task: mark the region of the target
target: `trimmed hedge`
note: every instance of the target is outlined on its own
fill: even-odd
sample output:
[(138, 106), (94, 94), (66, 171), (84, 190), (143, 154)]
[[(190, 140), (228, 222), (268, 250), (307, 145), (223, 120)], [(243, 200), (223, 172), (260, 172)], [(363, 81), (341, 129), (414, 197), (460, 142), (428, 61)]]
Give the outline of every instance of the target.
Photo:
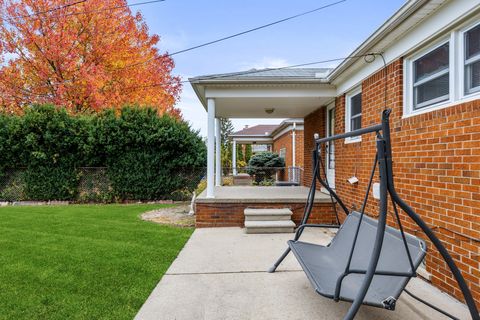
[(193, 174), (193, 168), (205, 167), (206, 161), (206, 147), (198, 132), (193, 131), (187, 123), (167, 115), (160, 116), (152, 109), (125, 107), (117, 116), (112, 110), (96, 115), (72, 116), (62, 109), (57, 109), (52, 106), (35, 106), (27, 110), (24, 116), (0, 115), (0, 174), (4, 174), (9, 169), (24, 167), (25, 197), (30, 200), (74, 200), (78, 198), (80, 174), (77, 168), (86, 166), (107, 167), (107, 177), (111, 185), (111, 190), (108, 199), (123, 200), (147, 200), (170, 199), (184, 193), (193, 191), (202, 177), (199, 173)]

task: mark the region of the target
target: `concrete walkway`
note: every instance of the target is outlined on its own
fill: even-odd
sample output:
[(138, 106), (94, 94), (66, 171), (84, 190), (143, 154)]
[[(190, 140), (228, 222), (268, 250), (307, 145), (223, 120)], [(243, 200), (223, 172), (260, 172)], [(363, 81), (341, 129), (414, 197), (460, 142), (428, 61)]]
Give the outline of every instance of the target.
[[(292, 234), (244, 234), (241, 228), (196, 229), (191, 238), (147, 300), (135, 318), (139, 320), (170, 319), (292, 319), (342, 319), (351, 304), (343, 302), (336, 303), (315, 293), (299, 265), (291, 253), (274, 275), (265, 272), (286, 248), (286, 241), (292, 238)], [(356, 319), (447, 319), (404, 294), (397, 303), (396, 312), (366, 306), (362, 307)], [(468, 312), (464, 305), (419, 279), (413, 279), (408, 286), (414, 293), (441, 307), (462, 319), (468, 319)], [(324, 244), (328, 243), (332, 233), (321, 230), (309, 230), (302, 235), (303, 240)]]

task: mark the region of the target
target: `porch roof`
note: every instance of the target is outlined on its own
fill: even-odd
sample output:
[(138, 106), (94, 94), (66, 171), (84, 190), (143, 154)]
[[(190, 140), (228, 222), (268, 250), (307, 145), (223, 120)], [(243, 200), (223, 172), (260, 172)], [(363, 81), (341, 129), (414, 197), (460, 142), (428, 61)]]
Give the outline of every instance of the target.
[(205, 109), (207, 108), (207, 99), (211, 98), (215, 100), (216, 109), (215, 116), (229, 118), (302, 118), (324, 104), (332, 100), (335, 96), (335, 88), (325, 80), (331, 69), (324, 68), (296, 68), (294, 69), (273, 69), (251, 70), (243, 72), (220, 74), (215, 74), (191, 78), (190, 82), (198, 97)]

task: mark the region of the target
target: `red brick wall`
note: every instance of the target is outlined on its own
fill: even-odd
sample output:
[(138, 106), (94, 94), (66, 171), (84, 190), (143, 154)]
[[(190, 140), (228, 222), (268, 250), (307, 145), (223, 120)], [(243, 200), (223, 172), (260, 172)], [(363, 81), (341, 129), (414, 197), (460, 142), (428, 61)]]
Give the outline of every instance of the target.
[[(303, 216), (305, 203), (282, 203), (278, 202), (274, 203), (200, 203), (196, 202), (196, 227), (244, 227), (244, 208), (288, 208), (293, 211), (292, 219), (298, 226)], [(308, 223), (335, 223), (335, 216), (330, 203), (315, 203)]]
[(325, 126), (326, 122), (326, 114), (325, 107), (322, 107), (306, 116), (304, 120), (304, 182), (304, 186), (310, 186), (312, 179), (312, 151), (314, 148), (314, 134), (317, 133), (321, 136), (325, 136), (326, 128)]
[[(285, 159), (286, 167), (293, 166), (293, 156), (292, 135), (292, 131), (288, 131), (273, 141), (273, 151), (278, 154), (282, 148), (286, 148), (286, 157)], [(296, 166), (299, 167), (304, 167), (304, 150), (303, 146), (304, 142), (303, 130), (296, 130), (295, 147), (296, 154), (295, 158)]]
[[(399, 59), (388, 66), (387, 107), (392, 108), (391, 123), (395, 183), (400, 196), (432, 227), (436, 226), (465, 234), (471, 237), (480, 238), (480, 100), (455, 105), (450, 107), (403, 119), (403, 62)], [(336, 190), (349, 208), (360, 208), (374, 157), (374, 134), (362, 137), (362, 141), (358, 143), (346, 144), (342, 141), (336, 141)], [(477, 302), (480, 303), (480, 247), (478, 243), (438, 227), (435, 232), (451, 252), (468, 283)], [(384, 72), (380, 71), (362, 82), (362, 128), (379, 122), (384, 105)], [(460, 292), (447, 267), (437, 252), (430, 244), (426, 262), (428, 272), (432, 273), (432, 283), (444, 290), (460, 298)], [(308, 145), (312, 131), (324, 134), (325, 119), (314, 113), (305, 118), (305, 156), (312, 147)], [(336, 98), (336, 133), (343, 133), (345, 129), (345, 97)], [(405, 215), (402, 215), (402, 222), (408, 232), (425, 238)], [(378, 215), (378, 202), (371, 193), (367, 211), (373, 215)], [(358, 185), (352, 186), (346, 180), (356, 173), (359, 181)], [(312, 170), (307, 160), (306, 170)], [(323, 108), (317, 112), (325, 113)]]

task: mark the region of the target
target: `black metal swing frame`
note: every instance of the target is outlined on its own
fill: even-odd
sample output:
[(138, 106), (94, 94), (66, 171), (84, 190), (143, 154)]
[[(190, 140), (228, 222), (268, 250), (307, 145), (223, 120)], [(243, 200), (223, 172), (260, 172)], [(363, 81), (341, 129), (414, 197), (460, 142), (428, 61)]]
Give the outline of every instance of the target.
[[(416, 270), (419, 264), (417, 260), (424, 257), (417, 255), (415, 263), (412, 258), (411, 247), (408, 242), (412, 236), (405, 234), (398, 214), (397, 205), (413, 220), (433, 244), (449, 267), (463, 295), (472, 319), (480, 320), (478, 310), (466, 282), (451, 256), (432, 230), (412, 208), (401, 199), (395, 189), (393, 175), (389, 117), (391, 110), (382, 111), (382, 120), (379, 124), (346, 133), (324, 138), (315, 137), (315, 148), (313, 152), (313, 173), (312, 182), (301, 223), (296, 231), (294, 239), (288, 242), (289, 246), (269, 271), (273, 273), (293, 248), (295, 255), (304, 269), (311, 282), (315, 283), (315, 274), (308, 272), (301, 257), (295, 249), (298, 244), (303, 244), (299, 240), (305, 228), (339, 228), (338, 236), (343, 227), (340, 222), (336, 208), (337, 204), (347, 215), (344, 225), (354, 215), (358, 221), (345, 268), (337, 280), (334, 294), (321, 294), (337, 301), (342, 300), (353, 302), (344, 318), (345, 319), (353, 319), (363, 303), (369, 303), (364, 301), (375, 277), (402, 277), (406, 279), (400, 286), (399, 294), (403, 291), (419, 301), (453, 319), (455, 317), (417, 297), (405, 289), (409, 279), (416, 276)], [(376, 133), (376, 154), (373, 167), (360, 213), (350, 212), (343, 202), (331, 188), (325, 174), (325, 179), (321, 178), (320, 168), (325, 172), (321, 158), (321, 146), (326, 143), (351, 137), (356, 137), (370, 133)], [(385, 235), (396, 231), (398, 237), (397, 242), (403, 242), (408, 260), (409, 268), (405, 271), (381, 270), (377, 269), (382, 251)], [(331, 198), (333, 207), (337, 220), (338, 225), (320, 224), (307, 224), (312, 210), (318, 181), (327, 190)], [(369, 221), (375, 225), (372, 230), (376, 230), (368, 266), (364, 269), (351, 268), (352, 259), (361, 227), (362, 221)], [(378, 220), (363, 216), (377, 165), (379, 170), (380, 179), (380, 195)], [(352, 274), (363, 275), (363, 279), (357, 282), (357, 286), (354, 297), (347, 299), (341, 297), (342, 284), (345, 277)], [(387, 226), (388, 196), (390, 197), (399, 231)], [(383, 300), (383, 308), (394, 310), (396, 298)]]

